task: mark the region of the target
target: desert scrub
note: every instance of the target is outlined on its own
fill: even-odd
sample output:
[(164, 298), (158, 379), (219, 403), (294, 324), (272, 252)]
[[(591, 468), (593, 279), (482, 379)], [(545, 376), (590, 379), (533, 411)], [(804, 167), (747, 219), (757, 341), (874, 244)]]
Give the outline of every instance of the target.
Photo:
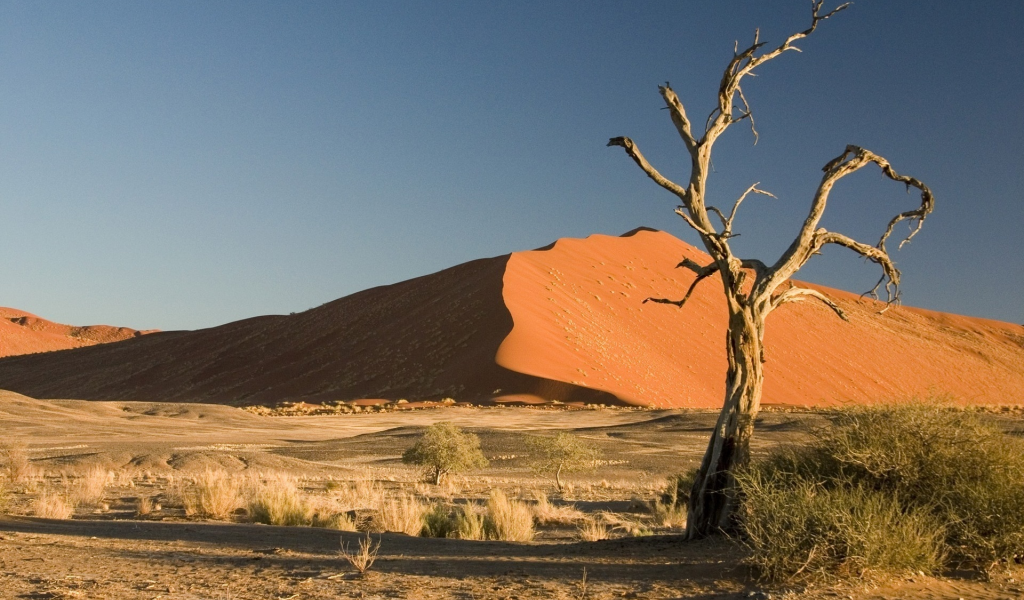
[(548, 526), (555, 525), (572, 525), (585, 518), (585, 515), (572, 504), (564, 505), (555, 505), (551, 503), (546, 493), (540, 490), (532, 490), (535, 501), (532, 507), (533, 514), (536, 524)]
[(581, 540), (591, 542), (604, 540), (609, 538), (609, 532), (608, 525), (603, 521), (594, 517), (588, 517), (581, 521), (577, 529), (577, 534)]
[(751, 561), (767, 578), (779, 579), (812, 573), (854, 575), (861, 571), (934, 571), (944, 566), (965, 566), (986, 569), (997, 561), (1024, 555), (1024, 443), (982, 422), (975, 414), (953, 408), (916, 402), (887, 406), (841, 410), (828, 415), (832, 426), (816, 432), (813, 441), (804, 447), (780, 450), (738, 475), (742, 500), (739, 521), (751, 550)]

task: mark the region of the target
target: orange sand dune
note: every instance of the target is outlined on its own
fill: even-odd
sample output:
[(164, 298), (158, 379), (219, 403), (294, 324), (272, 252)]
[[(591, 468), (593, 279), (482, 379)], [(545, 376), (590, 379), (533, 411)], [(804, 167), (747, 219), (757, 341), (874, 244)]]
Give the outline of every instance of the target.
[[(672, 267), (685, 257), (707, 265), (708, 255), (664, 232), (641, 231), (629, 237), (592, 236), (586, 239), (562, 239), (547, 250), (512, 254), (505, 276), (504, 298), (516, 325), (498, 350), (497, 363), (511, 370), (606, 391), (629, 403), (669, 407), (720, 407), (724, 392), (726, 311), (719, 277), (702, 282), (684, 307), (642, 302), (647, 297), (682, 298), (695, 276), (689, 271)], [(849, 324), (818, 303), (787, 304), (769, 316), (766, 333), (766, 377), (763, 401), (769, 404), (817, 405), (949, 394), (967, 402), (991, 404), (1024, 402), (1024, 326), (904, 307), (877, 314), (882, 305), (843, 291), (802, 283), (832, 296), (850, 316)]]
[[(547, 248), (469, 262), (431, 275), (367, 290), (295, 315), (258, 317), (199, 331), (157, 333), (119, 343), (53, 353), (0, 359), (0, 387), (38, 398), (62, 398), (201, 402), (239, 404), (379, 398), (436, 399), (447, 396), (473, 402), (596, 402), (675, 407), (718, 407), (724, 394), (724, 303), (718, 279), (704, 281), (685, 308), (641, 302), (648, 296), (682, 297), (694, 275), (674, 267), (684, 255), (703, 263), (703, 253), (664, 232), (641, 230), (619, 237), (597, 235), (584, 239), (562, 239)], [(873, 401), (918, 395), (948, 394), (976, 404), (1024, 404), (1024, 327), (903, 307), (878, 316), (878, 305), (845, 292), (818, 287), (839, 302), (852, 318), (847, 324), (816, 304), (790, 304), (773, 313), (768, 322), (765, 403), (802, 405)]]
[(68, 349), (105, 343), (116, 342), (152, 332), (140, 331), (128, 328), (103, 325), (95, 325), (78, 327), (51, 322), (30, 313), (11, 308), (0, 307), (0, 357)]

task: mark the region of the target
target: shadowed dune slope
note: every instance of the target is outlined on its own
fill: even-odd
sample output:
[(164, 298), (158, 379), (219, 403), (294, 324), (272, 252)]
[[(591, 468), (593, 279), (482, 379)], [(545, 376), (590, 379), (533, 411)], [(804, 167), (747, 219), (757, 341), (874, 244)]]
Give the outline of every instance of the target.
[(49, 354), (12, 357), (0, 360), (0, 387), (38, 398), (61, 398), (250, 404), (300, 400), (310, 402), (364, 398), (410, 399), (451, 397), (468, 400), (491, 398), (496, 393), (517, 398), (541, 397), (594, 402), (615, 402), (609, 394), (505, 370), (493, 361), (499, 345), (513, 325), (502, 299), (502, 279), (509, 256), (469, 262), (434, 274), (391, 285), (366, 290), (301, 313), (285, 316), (262, 316), (203, 330), (156, 333), (121, 343)]
[(79, 326), (66, 325), (52, 322), (27, 312), (11, 308), (0, 307), (0, 357), (67, 349), (120, 341), (150, 333), (152, 331), (140, 331), (128, 328), (103, 325)]
[[(704, 281), (684, 308), (642, 302), (647, 296), (681, 298), (694, 274), (674, 267), (683, 256), (705, 263), (705, 254), (666, 233), (641, 229), (621, 237), (597, 235), (584, 239), (563, 239), (544, 249), (474, 261), (417, 279), (367, 290), (292, 316), (263, 316), (199, 331), (157, 333), (119, 343), (45, 354), (0, 358), (0, 387), (35, 397), (245, 404), (303, 400), (309, 402), (365, 398), (416, 399), (450, 396), (458, 400), (618, 402), (666, 407), (717, 407), (724, 394), (725, 309), (719, 279)], [(1024, 404), (1024, 327), (903, 307), (878, 316), (879, 305), (845, 292), (818, 287), (842, 305), (852, 320), (846, 324), (818, 304), (788, 304), (768, 318), (765, 403), (803, 405), (874, 401), (930, 394), (949, 394), (975, 404)]]

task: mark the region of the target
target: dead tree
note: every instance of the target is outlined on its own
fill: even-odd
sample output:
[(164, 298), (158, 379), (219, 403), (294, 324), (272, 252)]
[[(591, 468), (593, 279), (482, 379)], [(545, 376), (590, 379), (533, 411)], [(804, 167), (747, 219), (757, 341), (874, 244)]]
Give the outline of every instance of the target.
[[(729, 318), (726, 344), (728, 364), (724, 404), (703, 459), (689, 501), (687, 537), (694, 540), (731, 527), (736, 500), (734, 470), (748, 462), (750, 441), (762, 394), (765, 320), (773, 310), (789, 302), (819, 300), (846, 321), (846, 314), (836, 303), (817, 290), (793, 286), (789, 279), (828, 243), (848, 248), (880, 266), (883, 274), (870, 293), (875, 299), (880, 288), (886, 292), (886, 309), (899, 301), (900, 274), (885, 245), (897, 224), (907, 220), (911, 228), (900, 248), (918, 232), (934, 204), (931, 190), (918, 179), (897, 173), (885, 159), (863, 148), (850, 146), (823, 167), (824, 175), (814, 194), (808, 215), (791, 245), (773, 265), (735, 256), (730, 246), (734, 222), (741, 204), (752, 194), (772, 195), (752, 184), (727, 211), (706, 204), (706, 187), (714, 142), (733, 124), (748, 120), (756, 143), (757, 135), (750, 106), (740, 84), (760, 66), (790, 50), (799, 51), (794, 43), (814, 32), (820, 22), (847, 8), (848, 2), (827, 13), (821, 13), (822, 0), (812, 1), (812, 23), (808, 29), (791, 35), (779, 46), (766, 51), (755, 30), (753, 43), (743, 51), (734, 46), (734, 54), (721, 79), (717, 105), (706, 120), (704, 134), (697, 133), (677, 95), (667, 83), (658, 88), (691, 160), (690, 180), (685, 186), (667, 179), (646, 160), (630, 137), (612, 138), (607, 145), (622, 147), (650, 179), (680, 199), (675, 212), (698, 234), (712, 260), (705, 266), (685, 258), (677, 267), (691, 270), (696, 276), (682, 300), (651, 298), (646, 300), (682, 307), (700, 282), (717, 274), (723, 283)], [(920, 191), (920, 206), (892, 217), (876, 245), (859, 242), (845, 235), (818, 227), (834, 184), (871, 163), (878, 166), (885, 177)]]

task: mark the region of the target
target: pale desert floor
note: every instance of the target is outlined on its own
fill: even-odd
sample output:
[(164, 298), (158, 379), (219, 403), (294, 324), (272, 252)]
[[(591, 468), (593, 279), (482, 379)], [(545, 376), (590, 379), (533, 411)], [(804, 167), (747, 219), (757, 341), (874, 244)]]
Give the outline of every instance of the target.
[[(579, 542), (572, 528), (542, 527), (535, 542), (523, 543), (422, 538), (393, 533), (373, 534), (381, 543), (380, 556), (368, 577), (357, 578), (338, 552), (342, 540), (354, 542), (361, 534), (318, 528), (255, 525), (238, 516), (229, 522), (194, 520), (170, 504), (140, 518), (134, 512), (139, 495), (163, 499), (168, 483), (212, 466), (230, 472), (288, 473), (315, 487), (331, 482), (374, 481), (389, 489), (408, 489), (419, 494), (478, 499), (494, 486), (523, 499), (536, 489), (546, 490), (556, 504), (574, 506), (585, 514), (617, 515), (625, 522), (645, 523), (644, 503), (656, 497), (666, 477), (697, 464), (716, 414), (708, 411), (546, 410), (515, 408), (457, 408), (316, 417), (263, 417), (220, 406), (35, 400), (0, 391), (0, 433), (27, 443), (32, 465), (47, 476), (39, 486), (100, 466), (115, 473), (102, 501), (78, 508), (72, 520), (54, 520), (31, 517), (33, 488), (16, 489), (6, 515), (0, 518), (0, 598), (166, 599), (473, 598), (922, 598), (1024, 598), (1023, 571), (999, 568), (987, 579), (964, 574), (942, 578), (916, 577), (793, 588), (759, 583), (742, 563), (743, 546), (730, 540), (683, 542), (677, 530), (646, 525), (642, 534), (612, 527), (610, 540)], [(478, 434), (491, 467), (458, 478), (442, 492), (422, 483), (420, 473), (399, 460), (424, 425), (447, 419)], [(549, 482), (528, 469), (523, 459), (523, 435), (542, 430), (570, 430), (602, 447), (605, 462), (596, 472), (570, 475), (572, 489), (559, 497)], [(825, 421), (814, 412), (766, 412), (758, 422), (756, 452), (800, 440)], [(1024, 423), (1017, 413), (993, 417), (1018, 434)]]

